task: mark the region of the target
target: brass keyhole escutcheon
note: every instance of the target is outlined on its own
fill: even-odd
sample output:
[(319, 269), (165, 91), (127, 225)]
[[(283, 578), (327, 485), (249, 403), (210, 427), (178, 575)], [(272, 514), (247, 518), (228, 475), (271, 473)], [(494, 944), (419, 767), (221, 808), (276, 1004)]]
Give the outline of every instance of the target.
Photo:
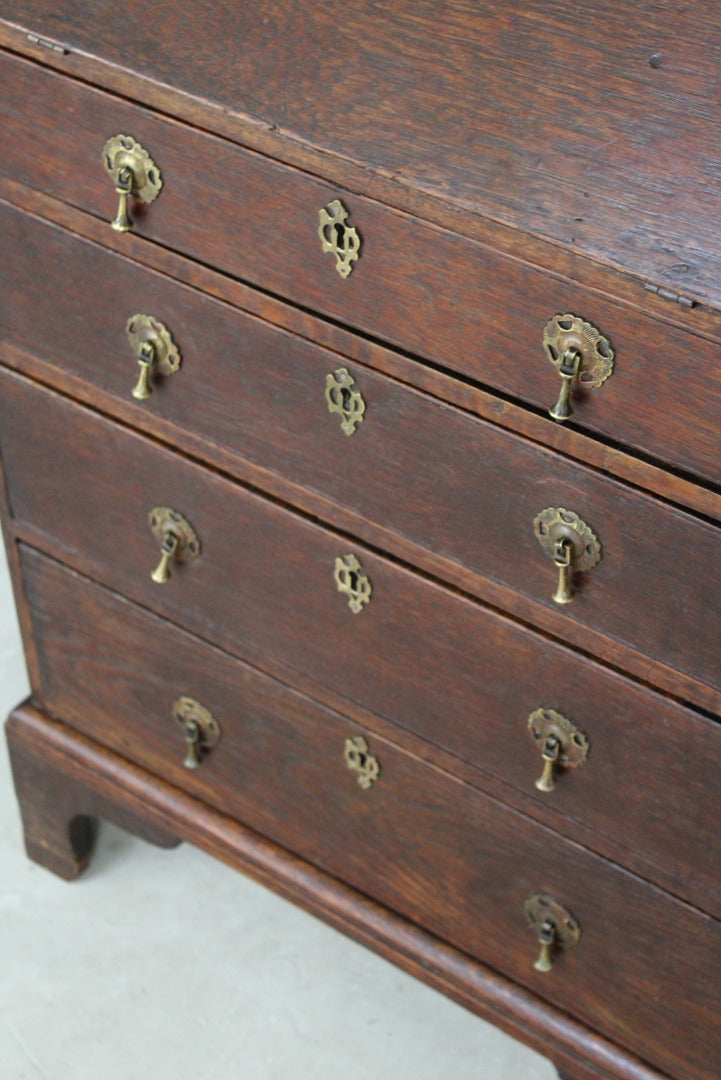
[(177, 372), (181, 364), (181, 355), (169, 331), (160, 321), (148, 314), (136, 314), (127, 319), (126, 332), (129, 343), (139, 365), (138, 379), (131, 392), (136, 400), (145, 400), (150, 397), (153, 391), (150, 377), (151, 371), (165, 377)]
[(547, 973), (552, 970), (557, 952), (572, 947), (579, 942), (581, 935), (580, 926), (574, 917), (552, 897), (544, 893), (536, 893), (525, 902), (524, 909), (528, 925), (535, 934), (540, 948), (533, 966), (536, 971)]
[(354, 614), (360, 613), (371, 598), (372, 587), (368, 578), (362, 571), (361, 565), (355, 555), (349, 554), (335, 559), (334, 576), (338, 590), (348, 596), (348, 605)]
[(186, 753), (183, 763), (186, 768), (195, 769), (199, 767), (207, 754), (218, 744), (221, 734), (219, 725), (210, 711), (190, 696), (182, 696), (172, 705), (172, 715), (181, 728), (186, 741)]
[(152, 580), (160, 585), (166, 583), (171, 575), (171, 564), (189, 562), (197, 558), (201, 551), (200, 541), (194, 529), (180, 513), (168, 507), (156, 507), (150, 513), (148, 519), (150, 527), (160, 546), (161, 556), (160, 561), (151, 575)]
[(558, 422), (564, 422), (574, 414), (571, 405), (571, 392), (574, 384), (586, 389), (598, 389), (613, 373), (615, 352), (608, 338), (591, 324), (577, 316), (569, 313), (554, 315), (543, 330), (543, 346), (548, 358), (555, 366), (562, 381), (558, 399), (549, 411), (549, 415)]
[(358, 784), (365, 790), (369, 789), (379, 776), (380, 768), (377, 759), (370, 753), (368, 745), (363, 735), (345, 740), (344, 756), (346, 764), (351, 771), (355, 772)]
[(358, 425), (362, 422), (365, 411), (365, 402), (360, 392), (354, 389), (355, 381), (346, 368), (342, 367), (333, 372), (326, 375), (325, 395), (329, 412), (341, 416), (341, 428), (347, 437), (353, 435)]
[(131, 197), (147, 204), (151, 203), (159, 194), (162, 188), (162, 179), (158, 168), (144, 147), (131, 136), (121, 135), (112, 136), (105, 144), (102, 154), (104, 167), (112, 182), (119, 199), (117, 212), (111, 223), (113, 230), (126, 233), (133, 225), (129, 212), (129, 201)]
[(318, 233), (324, 253), (332, 253), (336, 259), (336, 269), (342, 278), (347, 278), (352, 271), (354, 262), (358, 259), (360, 254), (361, 240), (356, 228), (347, 224), (349, 213), (341, 201), (335, 199), (319, 210), (319, 220)]
[(554, 709), (538, 708), (528, 718), (528, 732), (541, 749), (543, 771), (535, 783), (536, 788), (544, 793), (554, 791), (557, 782), (556, 777), (558, 769), (574, 768), (586, 761), (589, 750), (589, 741), (585, 734), (563, 715)]
[(573, 572), (586, 572), (595, 567), (602, 557), (601, 545), (594, 532), (575, 512), (560, 508), (551, 508), (544, 509), (534, 520), (534, 532), (545, 553), (552, 558), (558, 570), (558, 583), (552, 599), (562, 605), (572, 602), (574, 594)]

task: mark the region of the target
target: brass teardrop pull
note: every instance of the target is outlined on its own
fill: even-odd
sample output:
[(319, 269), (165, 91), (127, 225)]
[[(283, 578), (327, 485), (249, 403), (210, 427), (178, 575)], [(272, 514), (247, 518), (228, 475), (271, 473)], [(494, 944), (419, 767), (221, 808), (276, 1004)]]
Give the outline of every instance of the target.
[(585, 389), (599, 388), (613, 372), (615, 354), (610, 342), (598, 329), (578, 316), (567, 313), (554, 315), (543, 330), (543, 346), (548, 358), (555, 366), (562, 381), (559, 396), (556, 402), (549, 410), (549, 415), (558, 422), (564, 422), (574, 414), (570, 403), (572, 386), (576, 384)]
[(183, 763), (187, 769), (197, 769), (212, 748), (216, 746), (220, 738), (220, 727), (211, 712), (190, 696), (181, 696), (172, 706), (172, 716), (181, 727), (186, 743), (186, 753)]
[(186, 519), (176, 511), (167, 507), (156, 507), (150, 512), (148, 520), (151, 529), (160, 545), (161, 557), (159, 563), (150, 575), (153, 581), (159, 584), (164, 584), (170, 579), (172, 562), (180, 563), (192, 561), (200, 555), (201, 548), (198, 536)]
[(538, 972), (547, 973), (553, 969), (556, 953), (576, 945), (580, 939), (581, 933), (579, 924), (568, 911), (547, 894), (539, 893), (529, 898), (524, 906), (528, 926), (535, 934), (540, 948), (533, 966)]
[(146, 150), (133, 137), (121, 134), (114, 136), (107, 141), (103, 149), (103, 161), (105, 169), (113, 184), (119, 200), (117, 212), (111, 223), (113, 230), (126, 233), (133, 225), (129, 211), (129, 199), (133, 197), (147, 204), (153, 201), (160, 193), (162, 186), (160, 171)]
[(590, 571), (601, 560), (601, 545), (593, 531), (575, 512), (560, 508), (551, 508), (544, 509), (534, 520), (534, 532), (543, 549), (553, 560), (558, 570), (557, 584), (552, 599), (562, 605), (572, 602), (574, 596), (573, 573)]
[(139, 365), (138, 379), (131, 392), (136, 400), (145, 400), (150, 397), (153, 391), (150, 379), (151, 370), (162, 376), (168, 376), (177, 372), (181, 364), (181, 355), (168, 329), (161, 322), (150, 315), (138, 313), (130, 317), (126, 325), (127, 338)]
[(575, 768), (586, 760), (589, 752), (589, 741), (585, 734), (562, 714), (553, 709), (539, 708), (530, 714), (527, 725), (528, 733), (540, 747), (543, 766), (542, 772), (534, 784), (539, 791), (548, 792), (555, 790), (557, 783), (557, 772), (561, 769)]

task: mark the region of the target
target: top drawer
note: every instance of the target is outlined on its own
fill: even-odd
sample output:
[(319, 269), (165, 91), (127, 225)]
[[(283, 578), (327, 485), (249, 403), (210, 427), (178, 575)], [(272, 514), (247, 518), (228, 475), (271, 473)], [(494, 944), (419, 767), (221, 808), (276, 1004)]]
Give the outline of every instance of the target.
[[(102, 150), (110, 136), (131, 135), (150, 153), (162, 175), (163, 189), (152, 203), (132, 202), (135, 232), (478, 381), (545, 412), (557, 400), (561, 382), (543, 349), (543, 329), (553, 316), (571, 312), (598, 328), (615, 349), (615, 371), (598, 391), (575, 391), (575, 423), (716, 483), (721, 442), (721, 392), (718, 344), (694, 333), (694, 312), (687, 313), (688, 330), (677, 327), (484, 246), (217, 138), (172, 121), (14, 57), (0, 53), (0, 80), (5, 133), (1, 172), (110, 221), (119, 199), (103, 166)], [(345, 277), (338, 273), (335, 254), (323, 251), (319, 234), (320, 212), (340, 198), (360, 239), (359, 257)]]

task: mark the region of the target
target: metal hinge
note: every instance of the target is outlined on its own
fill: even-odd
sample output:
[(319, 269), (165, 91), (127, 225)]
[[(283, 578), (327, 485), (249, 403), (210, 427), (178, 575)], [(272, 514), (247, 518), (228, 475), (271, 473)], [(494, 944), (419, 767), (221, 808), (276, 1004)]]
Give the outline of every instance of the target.
[(695, 307), (696, 301), (668, 289), (649, 283), (644, 283), (645, 290), (649, 291), (668, 301), (674, 302), (687, 309)]

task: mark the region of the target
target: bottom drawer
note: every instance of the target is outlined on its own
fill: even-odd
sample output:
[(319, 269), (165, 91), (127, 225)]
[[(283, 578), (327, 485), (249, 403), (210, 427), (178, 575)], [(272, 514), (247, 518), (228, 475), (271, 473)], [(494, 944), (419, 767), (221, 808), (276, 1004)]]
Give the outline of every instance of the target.
[[(235, 817), (531, 989), (662, 1069), (697, 1080), (721, 1075), (721, 976), (721, 925), (634, 876), (367, 731), (361, 732), (347, 720), (28, 548), (22, 548), (22, 562), (40, 665), (41, 685), (35, 689), (48, 711), (164, 778)], [(541, 947), (526, 923), (524, 904), (536, 893), (550, 895), (571, 912), (581, 929), (578, 944), (553, 951), (553, 969), (543, 974), (533, 967)], [(220, 724), (220, 738), (195, 770), (183, 766), (187, 745), (172, 704), (186, 694), (200, 701)], [(361, 736), (380, 767), (376, 777), (349, 769), (346, 754), (347, 742)]]

